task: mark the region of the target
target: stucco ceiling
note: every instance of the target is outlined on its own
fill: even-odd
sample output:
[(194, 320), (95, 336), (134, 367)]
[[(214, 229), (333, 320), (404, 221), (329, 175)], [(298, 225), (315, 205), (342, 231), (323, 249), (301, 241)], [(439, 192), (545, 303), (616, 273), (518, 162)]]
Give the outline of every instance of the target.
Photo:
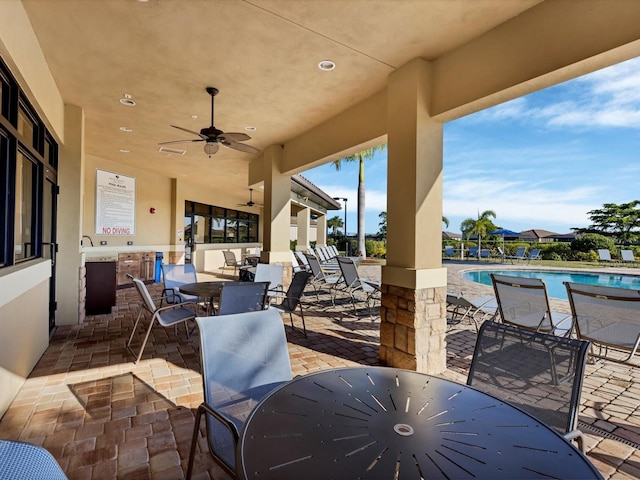
[[(189, 176), (191, 181), (237, 191), (241, 197), (246, 196), (248, 162), (256, 156), (224, 148), (210, 158), (203, 151), (203, 142), (170, 145), (188, 150), (183, 156), (158, 152), (158, 142), (196, 138), (170, 127), (175, 124), (195, 131), (210, 125), (210, 98), (204, 87), (213, 85), (221, 91), (215, 100), (215, 124), (221, 131), (244, 132), (247, 125), (257, 128), (248, 144), (260, 149), (272, 144), (281, 144), (385, 88), (389, 74), (412, 58), (436, 59), (539, 3), (535, 0), (151, 0), (23, 0), (24, 5), (65, 102), (83, 107), (86, 120), (85, 153), (172, 177)], [(319, 61), (329, 59), (336, 63), (336, 69), (325, 73), (316, 68)], [(123, 106), (119, 101), (125, 93), (131, 95), (136, 107)], [(132, 132), (122, 132), (119, 127), (130, 127)]]

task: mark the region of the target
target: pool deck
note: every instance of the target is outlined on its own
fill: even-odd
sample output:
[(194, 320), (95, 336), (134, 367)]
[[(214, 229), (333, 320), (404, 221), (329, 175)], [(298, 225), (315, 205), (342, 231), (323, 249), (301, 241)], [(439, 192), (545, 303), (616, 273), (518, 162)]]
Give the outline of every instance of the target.
[[(141, 363), (133, 364), (124, 344), (138, 311), (139, 298), (133, 288), (118, 290), (116, 306), (109, 315), (88, 316), (84, 324), (58, 327), (49, 346), (0, 422), (0, 438), (20, 440), (46, 447), (61, 465), (71, 480), (96, 479), (183, 479), (194, 422), (194, 411), (203, 399), (197, 333), (187, 340), (182, 330), (154, 328)], [(640, 369), (607, 362), (587, 366), (582, 396), (580, 415), (588, 457), (606, 479), (640, 479)], [(318, 302), (312, 294), (306, 299), (305, 310), (308, 338), (290, 328), (288, 316), (285, 323), (293, 375), (299, 375), (328, 368), (359, 365), (378, 365), (379, 315), (348, 318), (351, 310), (347, 303), (332, 309), (325, 293)], [(456, 325), (447, 332), (447, 370), (440, 376), (465, 383), (476, 338), (475, 327), (467, 323)], [(506, 267), (497, 263), (445, 261), (448, 272), (448, 289), (471, 297), (492, 295), (492, 288), (463, 279), (460, 274), (465, 269)], [(194, 478), (198, 480), (227, 478), (213, 462), (207, 450), (205, 438), (200, 438)], [(373, 279), (380, 279), (380, 266), (360, 265), (360, 274)], [(634, 273), (639, 270), (607, 266), (596, 271)], [(569, 312), (568, 301), (552, 300), (553, 309)], [(161, 284), (153, 284), (150, 289), (154, 295), (161, 291)], [(216, 277), (198, 273), (199, 281)], [(538, 268), (515, 265), (507, 268)], [(588, 431), (583, 425), (594, 427)]]

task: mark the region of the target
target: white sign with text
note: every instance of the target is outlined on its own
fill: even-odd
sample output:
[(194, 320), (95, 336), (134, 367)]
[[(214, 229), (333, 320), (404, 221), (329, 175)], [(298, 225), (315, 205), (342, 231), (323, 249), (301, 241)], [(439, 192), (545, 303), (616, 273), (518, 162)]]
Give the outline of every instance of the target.
[(135, 235), (135, 178), (96, 169), (96, 216), (95, 220), (96, 228), (95, 235)]

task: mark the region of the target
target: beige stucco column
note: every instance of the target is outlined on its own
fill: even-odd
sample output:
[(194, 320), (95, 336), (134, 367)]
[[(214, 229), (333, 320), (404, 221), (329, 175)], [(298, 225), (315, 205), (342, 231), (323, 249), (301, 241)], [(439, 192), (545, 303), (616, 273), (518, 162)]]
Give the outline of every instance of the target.
[(316, 245), (319, 246), (327, 246), (327, 219), (325, 214), (319, 214), (317, 218), (317, 222)]
[(442, 166), (443, 125), (431, 119), (429, 112), (431, 94), (431, 64), (416, 58), (390, 75), (388, 86), (388, 123), (387, 262), (382, 271), (381, 344), (379, 356), (382, 362), (392, 366), (406, 368), (428, 373), (438, 373), (446, 370), (445, 330), (446, 271), (441, 264)]
[(264, 231), (263, 248), (260, 261), (272, 264), (281, 264), (285, 266), (283, 284), (288, 287), (291, 277), (291, 258), (289, 238), (291, 209), (290, 202), (291, 181), (290, 176), (281, 173), (283, 150), (281, 145), (272, 145), (263, 150), (264, 186), (263, 233)]
[(304, 208), (297, 213), (297, 237), (296, 250), (303, 251), (308, 251), (310, 239), (310, 208)]
[(66, 104), (64, 120), (65, 132), (65, 142), (60, 147), (60, 159), (58, 173), (58, 182), (60, 189), (57, 208), (58, 212), (57, 241), (59, 248), (57, 256), (56, 283), (56, 293), (58, 305), (56, 316), (56, 325), (75, 324), (84, 321), (85, 309), (85, 277), (82, 265), (81, 243), (82, 231), (84, 179), (84, 113), (80, 107)]

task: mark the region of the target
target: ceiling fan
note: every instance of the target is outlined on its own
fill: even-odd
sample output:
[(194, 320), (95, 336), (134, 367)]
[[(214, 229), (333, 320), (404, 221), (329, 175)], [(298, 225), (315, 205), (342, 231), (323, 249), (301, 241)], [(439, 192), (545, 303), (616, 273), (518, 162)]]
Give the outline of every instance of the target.
[(236, 132), (224, 132), (218, 129), (214, 125), (214, 98), (220, 91), (214, 87), (207, 87), (206, 90), (211, 97), (211, 126), (202, 128), (199, 133), (176, 125), (170, 125), (174, 128), (199, 136), (199, 139), (189, 140), (177, 140), (158, 143), (163, 145), (186, 142), (206, 142), (204, 146), (204, 152), (210, 156), (218, 151), (220, 144), (229, 148), (248, 153), (258, 153), (259, 150), (249, 145), (238, 142), (242, 142), (252, 139), (248, 134)]
[(240, 206), (247, 206), (251, 207), (256, 206), (263, 206), (260, 204), (258, 204), (253, 201), (252, 192), (253, 194), (253, 189), (251, 188), (249, 188), (250, 196), (250, 198), (248, 202), (240, 204), (237, 205)]

